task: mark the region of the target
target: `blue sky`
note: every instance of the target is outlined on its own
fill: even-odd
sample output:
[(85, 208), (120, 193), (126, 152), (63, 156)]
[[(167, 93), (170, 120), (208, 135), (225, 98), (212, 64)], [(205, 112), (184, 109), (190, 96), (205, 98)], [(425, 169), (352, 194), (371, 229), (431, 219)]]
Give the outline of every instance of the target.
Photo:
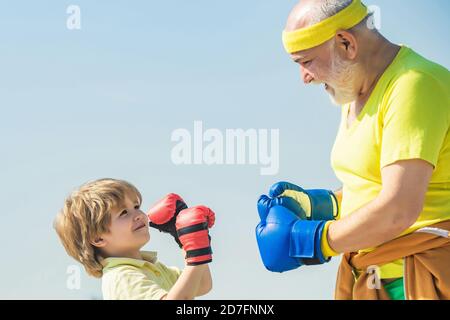
[[(83, 274), (80, 290), (69, 290), (66, 285), (68, 266), (78, 264), (66, 255), (52, 228), (52, 222), (64, 199), (74, 188), (89, 180), (105, 177), (126, 179), (139, 187), (144, 198), (144, 209), (167, 192), (178, 192), (191, 205), (202, 203), (214, 208), (218, 222), (212, 230), (214, 261), (211, 265), (215, 289), (205, 297), (213, 299), (332, 299), (337, 261), (315, 268), (304, 268), (284, 274), (267, 273), (260, 260), (254, 234), (258, 218), (255, 208), (256, 199), (278, 180), (289, 180), (308, 188), (338, 189), (339, 183), (330, 166), (330, 154), (339, 123), (340, 109), (331, 105), (322, 87), (304, 87), (300, 81), (298, 70), (283, 51), (280, 35), (289, 11), (296, 1), (259, 0), (255, 1), (49, 1), (0, 1), (0, 95), (1, 121), (0, 130), (2, 219), (0, 226), (0, 240), (3, 258), (0, 267), (0, 298), (58, 298), (62, 299), (101, 298), (100, 281)], [(204, 128), (280, 129), (280, 171), (276, 176), (261, 176), (256, 165), (208, 165), (176, 166), (171, 161), (171, 133), (179, 127), (192, 131), (195, 120), (203, 121)], [(447, 15), (450, 5), (447, 0), (379, 0), (365, 3), (379, 6), (381, 10), (381, 31), (391, 42), (406, 44), (424, 56), (449, 68), (450, 63), (448, 35), (450, 26)], [(167, 264), (182, 267), (183, 260), (171, 238), (152, 230), (152, 239), (145, 249), (158, 251), (161, 260)], [(81, 30), (66, 29), (67, 7), (73, 4), (81, 8)]]

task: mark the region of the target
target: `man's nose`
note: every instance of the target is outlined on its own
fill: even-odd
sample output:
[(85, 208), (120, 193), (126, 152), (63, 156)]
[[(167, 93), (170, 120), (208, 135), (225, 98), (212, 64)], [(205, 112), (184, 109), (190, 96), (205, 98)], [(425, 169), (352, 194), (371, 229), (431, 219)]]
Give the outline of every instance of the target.
[(311, 83), (314, 79), (314, 77), (312, 73), (311, 73), (302, 66), (300, 66), (300, 71), (302, 79), (305, 84), (307, 84)]

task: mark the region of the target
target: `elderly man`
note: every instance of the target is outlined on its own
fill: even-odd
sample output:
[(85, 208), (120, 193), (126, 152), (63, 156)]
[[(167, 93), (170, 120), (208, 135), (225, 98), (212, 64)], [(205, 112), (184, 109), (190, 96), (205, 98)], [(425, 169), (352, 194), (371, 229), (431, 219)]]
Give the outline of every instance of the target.
[(340, 253), (344, 253), (338, 273), (335, 299), (450, 299), (450, 115), (450, 74), (447, 69), (424, 58), (406, 46), (391, 43), (370, 25), (371, 16), (366, 7), (360, 0), (303, 0), (294, 7), (288, 18), (283, 35), (284, 48), (298, 65), (305, 84), (322, 84), (334, 103), (342, 105), (341, 122), (331, 155), (332, 167), (344, 187), (334, 192), (327, 190), (306, 190), (291, 183), (281, 182), (273, 185), (268, 196), (262, 196), (257, 204), (261, 220), (256, 229), (257, 240), (264, 265), (271, 271), (283, 272), (307, 265), (324, 263)]

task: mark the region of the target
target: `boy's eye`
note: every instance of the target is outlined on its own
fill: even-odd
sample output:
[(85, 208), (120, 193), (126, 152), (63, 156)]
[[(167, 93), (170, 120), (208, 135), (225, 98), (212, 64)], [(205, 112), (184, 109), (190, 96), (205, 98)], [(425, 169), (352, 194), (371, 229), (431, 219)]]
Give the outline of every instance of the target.
[(121, 212), (119, 216), (121, 217), (126, 215), (128, 213), (127, 210), (125, 210)]
[(139, 209), (140, 207), (140, 205), (138, 204), (137, 205), (136, 204), (134, 208), (136, 209)]

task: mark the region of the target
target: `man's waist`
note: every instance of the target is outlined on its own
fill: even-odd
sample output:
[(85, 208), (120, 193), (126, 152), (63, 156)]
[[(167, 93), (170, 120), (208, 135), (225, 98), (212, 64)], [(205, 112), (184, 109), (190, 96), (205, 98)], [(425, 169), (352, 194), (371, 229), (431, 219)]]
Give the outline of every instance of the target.
[[(395, 239), (385, 243), (375, 248), (362, 250), (357, 253), (350, 253), (350, 258), (349, 262), (353, 269), (354, 275), (358, 276), (364, 269), (367, 273), (368, 268), (375, 269), (380, 266), (388, 268), (393, 266), (388, 264), (397, 263), (401, 265), (401, 259), (409, 256), (436, 248), (450, 245), (450, 220), (446, 220), (441, 222), (424, 227), (419, 228), (406, 234), (404, 233)], [(382, 278), (395, 278), (401, 276), (400, 272), (396, 272), (387, 274)]]

